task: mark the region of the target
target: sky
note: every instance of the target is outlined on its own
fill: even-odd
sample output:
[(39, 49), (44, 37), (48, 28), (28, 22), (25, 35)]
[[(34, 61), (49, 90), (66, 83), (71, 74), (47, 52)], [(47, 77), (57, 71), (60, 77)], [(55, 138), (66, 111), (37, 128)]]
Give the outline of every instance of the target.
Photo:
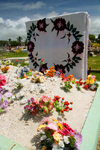
[(25, 40), (26, 38), (26, 29), (25, 22), (32, 20), (34, 20), (47, 17), (52, 17), (65, 14), (77, 12), (88, 12), (89, 14), (89, 33), (91, 34), (95, 34), (96, 38), (100, 32), (100, 0), (38, 0), (0, 0), (0, 40), (8, 40), (10, 37), (12, 40), (16, 40), (17, 37), (20, 36)]

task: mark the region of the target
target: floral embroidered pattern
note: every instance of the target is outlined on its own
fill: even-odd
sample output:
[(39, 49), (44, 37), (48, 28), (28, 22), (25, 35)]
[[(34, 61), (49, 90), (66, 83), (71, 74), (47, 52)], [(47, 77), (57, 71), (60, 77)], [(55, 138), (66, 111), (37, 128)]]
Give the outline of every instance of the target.
[[(57, 18), (54, 20), (51, 19), (52, 24), (53, 22), (53, 27), (51, 31), (52, 33), (55, 29), (57, 32), (57, 37), (59, 34), (59, 32), (64, 31), (64, 35), (59, 39), (64, 39), (65, 37), (67, 41), (68, 39), (68, 45), (73, 35), (74, 39), (75, 37), (75, 42), (72, 43), (71, 50), (74, 55), (73, 57), (68, 53), (67, 52), (67, 56), (66, 60), (61, 61), (67, 63), (64, 65), (60, 64), (55, 64), (55, 70), (63, 73), (67, 72), (65, 70), (69, 71), (68, 72), (75, 67), (77, 63), (82, 60), (80, 56), (76, 56), (83, 53), (84, 47), (84, 43), (81, 41), (79, 41), (80, 39), (83, 35), (79, 33), (81, 32), (76, 29), (73, 24), (70, 23), (70, 21), (66, 22), (67, 21), (63, 18)], [(38, 31), (45, 32), (47, 32), (46, 29), (49, 24), (46, 23), (46, 19), (44, 17), (44, 19), (37, 21), (36, 26), (33, 22), (27, 34), (27, 38), (29, 42), (28, 43), (28, 50), (29, 54), (28, 55), (30, 59), (33, 64), (34, 68), (40, 67), (39, 68), (39, 72), (40, 70), (43, 74), (47, 68), (48, 70), (47, 63), (40, 65), (41, 58), (38, 58), (38, 51), (33, 57), (33, 53), (35, 46), (35, 44), (34, 44), (39, 36), (39, 33), (36, 33), (35, 30), (38, 29)], [(34, 42), (30, 41), (33, 40), (34, 40)]]
[(72, 45), (72, 52), (76, 54), (79, 54), (83, 53), (84, 46), (83, 42), (79, 41), (75, 41)]
[(29, 53), (30, 52), (32, 52), (33, 51), (35, 46), (33, 42), (31, 41), (29, 41), (27, 45)]
[(54, 22), (51, 18), (51, 20), (54, 25), (54, 28), (53, 26), (52, 31), (55, 30), (57, 31), (57, 36), (59, 33), (59, 31), (64, 31), (62, 30), (66, 29), (66, 20), (62, 18), (57, 18)]
[(44, 32), (42, 31), (47, 32), (46, 29), (46, 27), (50, 24), (46, 24), (46, 19), (44, 17), (44, 19), (37, 21), (37, 28), (38, 30)]
[(66, 71), (65, 70), (65, 66), (61, 65), (63, 64), (58, 65), (59, 64), (55, 65), (55, 70), (60, 72), (61, 73), (65, 73)]

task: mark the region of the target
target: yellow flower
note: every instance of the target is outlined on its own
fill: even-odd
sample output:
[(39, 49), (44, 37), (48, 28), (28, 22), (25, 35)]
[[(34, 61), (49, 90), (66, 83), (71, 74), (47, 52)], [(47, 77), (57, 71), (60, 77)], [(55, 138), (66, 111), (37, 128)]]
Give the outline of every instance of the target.
[(89, 79), (90, 80), (92, 75), (88, 75), (87, 79)]
[(62, 124), (58, 122), (57, 125), (60, 130), (64, 129), (63, 128), (63, 125)]
[(93, 78), (90, 80), (90, 84), (94, 84), (94, 82), (95, 82)]
[(38, 127), (38, 131), (42, 130), (41, 129), (46, 127), (46, 125), (41, 125)]
[(54, 122), (58, 122), (59, 121), (54, 118), (51, 118)]
[(42, 150), (46, 150), (47, 149), (46, 146), (42, 146)]
[(90, 82), (89, 78), (88, 80), (87, 78), (86, 83), (89, 84)]
[(62, 137), (56, 130), (53, 135), (54, 140), (58, 142), (60, 142), (58, 141), (62, 139)]

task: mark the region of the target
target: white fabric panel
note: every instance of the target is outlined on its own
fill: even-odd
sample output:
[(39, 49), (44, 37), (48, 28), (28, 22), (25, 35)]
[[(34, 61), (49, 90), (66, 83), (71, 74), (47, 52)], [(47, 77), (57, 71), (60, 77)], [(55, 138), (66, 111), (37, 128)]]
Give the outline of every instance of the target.
[(88, 13), (72, 13), (74, 14), (69, 14), (67, 15), (44, 19), (33, 21), (26, 22), (27, 33), (28, 45), (28, 51), (30, 64), (30, 68), (38, 70), (40, 66), (40, 59), (42, 58), (47, 65), (48, 69), (50, 67), (58, 64), (58, 65), (62, 64), (63, 65), (66, 72), (66, 75), (73, 74), (77, 78), (79, 78), (86, 79), (87, 73), (87, 61), (88, 41)]

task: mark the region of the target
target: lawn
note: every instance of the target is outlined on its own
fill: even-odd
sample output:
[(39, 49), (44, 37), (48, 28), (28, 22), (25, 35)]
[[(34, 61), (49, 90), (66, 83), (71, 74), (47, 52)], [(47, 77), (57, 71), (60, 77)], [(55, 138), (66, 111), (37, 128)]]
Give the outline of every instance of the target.
[(28, 57), (27, 52), (17, 52), (11, 51), (13, 52), (5, 51), (0, 51), (0, 59), (8, 58), (13, 57), (27, 57), (27, 55)]
[(91, 69), (95, 69), (93, 70), (99, 69), (100, 71), (100, 55), (94, 57), (90, 56), (88, 58), (88, 68), (91, 67)]

